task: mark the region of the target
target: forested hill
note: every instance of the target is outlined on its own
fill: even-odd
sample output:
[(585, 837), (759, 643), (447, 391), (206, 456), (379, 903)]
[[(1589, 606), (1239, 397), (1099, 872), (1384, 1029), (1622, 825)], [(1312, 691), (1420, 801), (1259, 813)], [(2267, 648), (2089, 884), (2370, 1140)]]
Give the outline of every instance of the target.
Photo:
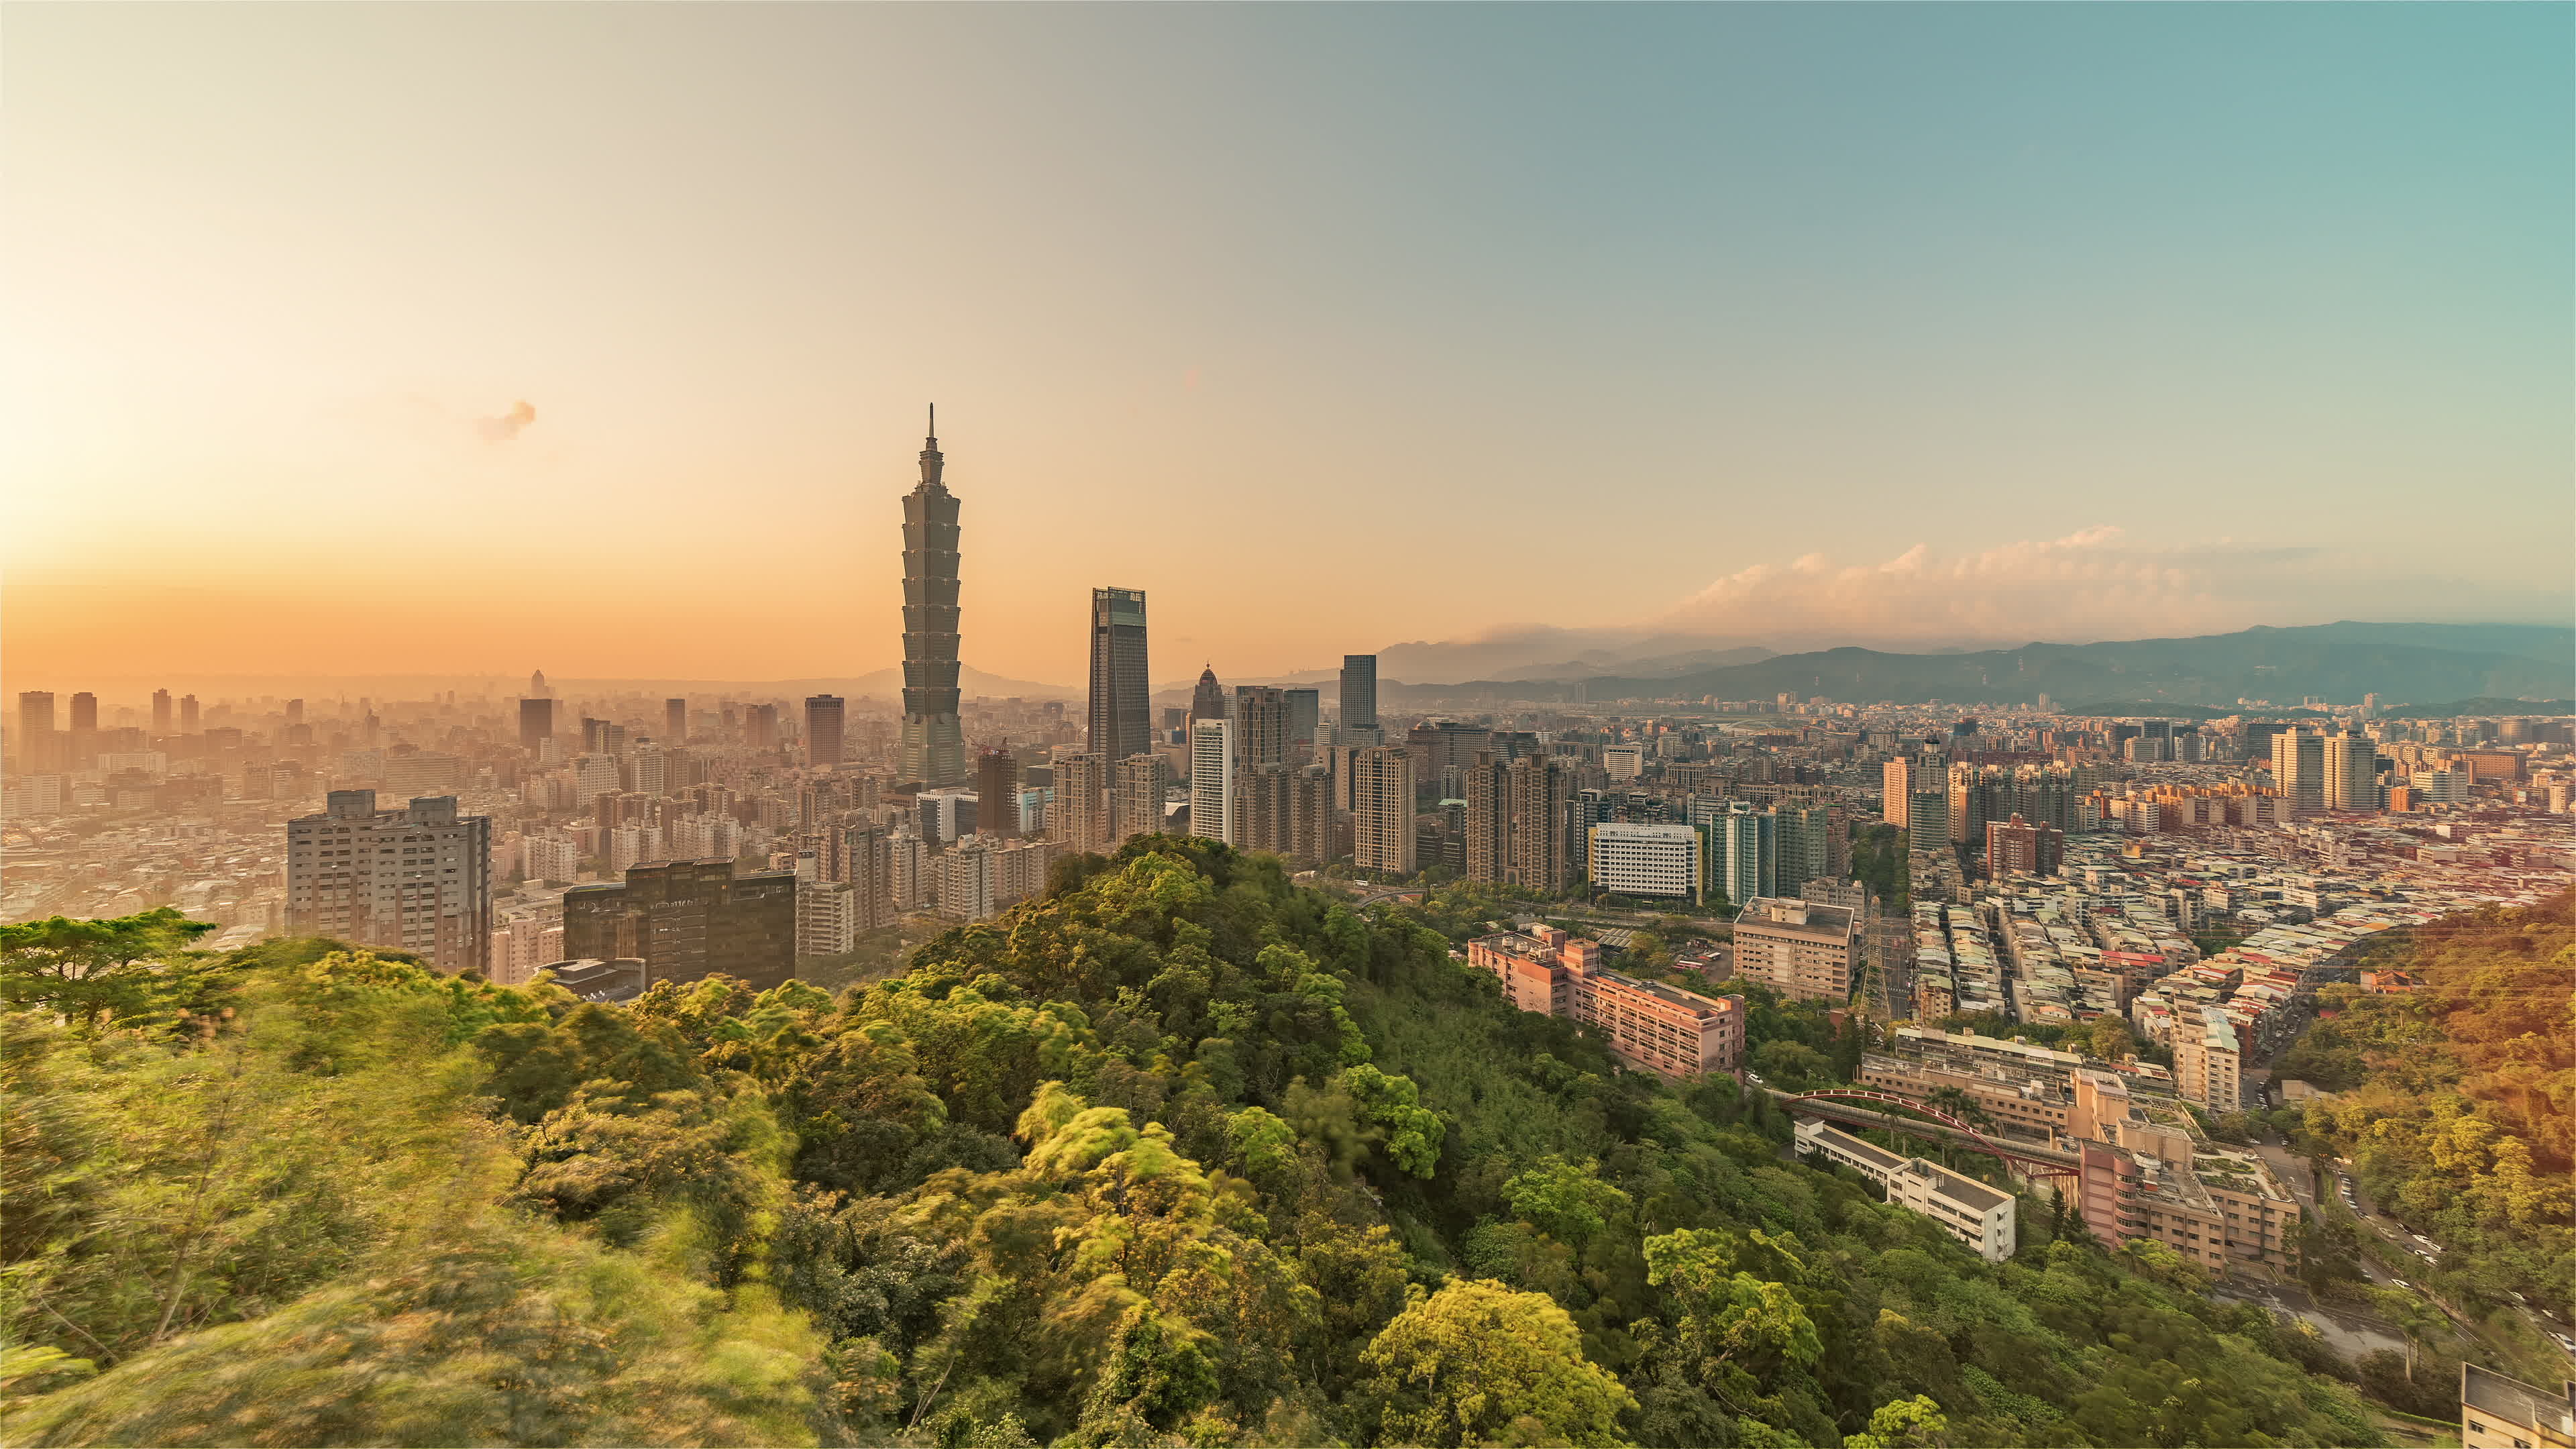
[(1157, 838), (1071, 864), (1047, 898), (919, 950), (905, 976), (835, 1000), (797, 984), (755, 998), (719, 982), (655, 990), (631, 1009), (580, 1005), (556, 988), (504, 989), (310, 941), (194, 959), (168, 917), (7, 928), (5, 1286), (8, 1444), (1053, 1444), (2245, 1445), (2378, 1443), (2357, 1399), (2292, 1361), (2319, 1351), (2259, 1310), (2214, 1301), (2174, 1254), (2050, 1239), (2048, 1210), (2025, 1214), (2020, 1258), (1987, 1266), (1920, 1218), (1784, 1155), (1786, 1124), (1719, 1082), (1683, 1092), (1625, 1073), (1563, 1022), (1513, 1012), (1417, 921), (1372, 922), (1286, 882), (1274, 860)]

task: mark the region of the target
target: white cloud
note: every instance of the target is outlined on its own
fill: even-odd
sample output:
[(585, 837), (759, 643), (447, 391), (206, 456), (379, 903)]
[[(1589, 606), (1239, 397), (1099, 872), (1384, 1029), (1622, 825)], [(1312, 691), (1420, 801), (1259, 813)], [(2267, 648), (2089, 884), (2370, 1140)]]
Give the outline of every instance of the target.
[(1978, 553), (1945, 558), (1920, 543), (1880, 563), (1838, 566), (1818, 552), (1782, 565), (1758, 563), (1716, 580), (1656, 622), (1665, 629), (1763, 641), (1778, 649), (1853, 644), (1906, 648), (2132, 639), (2226, 632), (2257, 625), (2291, 626), (2354, 619), (2378, 621), (2564, 621), (2567, 600), (2417, 573), (2400, 563), (2295, 547), (2258, 547), (2222, 542), (2176, 548), (2150, 548), (2130, 542), (2122, 528), (2105, 523), (2055, 539), (2012, 541)]

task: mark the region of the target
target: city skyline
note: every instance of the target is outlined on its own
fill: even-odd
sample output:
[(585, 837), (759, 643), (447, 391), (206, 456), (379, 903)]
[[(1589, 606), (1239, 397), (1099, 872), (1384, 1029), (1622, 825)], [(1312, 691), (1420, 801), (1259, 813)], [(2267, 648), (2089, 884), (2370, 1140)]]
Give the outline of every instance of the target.
[[(2570, 607), (2564, 530), (2486, 528), (2482, 519), (2565, 512), (2569, 400), (2564, 9), (2178, 11), (1745, 8), (1573, 17), (1544, 11), (1147, 12), (405, 10), (99, 13), (64, 7), (17, 16), (5, 68), (13, 199), (5, 635), (8, 688), (102, 672), (305, 673), (363, 651), (392, 671), (740, 679), (840, 677), (893, 664), (897, 561), (863, 550), (820, 570), (776, 567), (791, 539), (864, 536), (903, 486), (890, 458), (934, 394), (973, 453), (983, 532), (964, 586), (972, 664), (1067, 687), (1083, 678), (1082, 592), (1110, 577), (1155, 595), (1167, 657), (1266, 678), (1407, 640), (1467, 640), (1527, 622), (1792, 647), (2134, 637), (2346, 618), (2563, 621)], [(1355, 508), (1464, 558), (1544, 518), (1558, 542), (1626, 561), (1547, 607), (1362, 563), (1331, 543)], [(1295, 611), (1250, 605), (1219, 551), (1181, 545), (1254, 530), (1328, 570)], [(430, 554), (456, 586), (441, 598), (363, 586), (388, 561)], [(425, 66), (473, 76), (490, 107), (416, 102)], [(654, 559), (650, 590), (564, 567), (571, 538), (585, 560)], [(678, 150), (580, 118), (652, 114)], [(2426, 487), (2478, 498), (2471, 511), (2414, 507)], [(888, 226), (916, 206), (955, 225)]]

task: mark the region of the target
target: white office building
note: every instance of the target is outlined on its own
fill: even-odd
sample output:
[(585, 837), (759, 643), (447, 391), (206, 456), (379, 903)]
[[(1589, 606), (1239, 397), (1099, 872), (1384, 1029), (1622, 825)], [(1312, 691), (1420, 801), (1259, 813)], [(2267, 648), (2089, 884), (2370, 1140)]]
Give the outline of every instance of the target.
[(1590, 882), (1596, 888), (1621, 895), (1667, 897), (1698, 901), (1703, 870), (1701, 832), (1690, 825), (1601, 823), (1588, 828), (1587, 870)]
[(1877, 1182), (1886, 1190), (1888, 1201), (1925, 1216), (1991, 1263), (2005, 1261), (2016, 1251), (2014, 1199), (2008, 1194), (1920, 1158), (1901, 1157), (1821, 1121), (1799, 1122), (1794, 1132), (1801, 1152), (1814, 1151)]
[(1190, 725), (1189, 834), (1222, 842), (1232, 840), (1235, 799), (1234, 776), (1233, 721), (1223, 718), (1200, 718)]

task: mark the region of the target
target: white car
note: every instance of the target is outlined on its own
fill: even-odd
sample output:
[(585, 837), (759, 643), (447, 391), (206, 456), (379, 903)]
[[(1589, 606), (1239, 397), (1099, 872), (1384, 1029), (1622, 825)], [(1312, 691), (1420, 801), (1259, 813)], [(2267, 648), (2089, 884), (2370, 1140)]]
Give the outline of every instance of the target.
[(2576, 1339), (2564, 1333), (2552, 1334), (2556, 1341), (2564, 1350), (2572, 1355), (2576, 1355)]
[(2392, 1279), (2391, 1280), (2392, 1285), (2398, 1288), (2411, 1290), (2412, 1285), (2401, 1279)]

